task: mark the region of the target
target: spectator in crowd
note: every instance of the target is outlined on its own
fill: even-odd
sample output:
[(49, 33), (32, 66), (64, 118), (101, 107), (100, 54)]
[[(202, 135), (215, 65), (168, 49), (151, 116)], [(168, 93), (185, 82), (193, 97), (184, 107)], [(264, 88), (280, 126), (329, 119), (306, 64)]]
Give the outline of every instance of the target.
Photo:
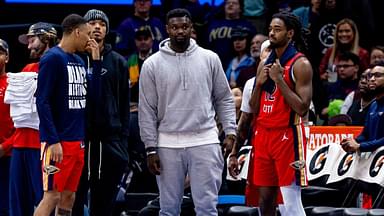
[[(291, 12), (294, 14), (299, 18), (303, 28), (309, 29), (311, 28), (311, 24), (316, 21), (319, 17), (320, 11), (321, 0), (311, 0), (310, 2), (310, 6), (304, 6), (297, 8)], [(322, 0), (324, 1), (326, 0)]]
[(231, 36), (232, 42), (232, 47), (236, 56), (230, 62), (226, 71), (226, 76), (231, 88), (239, 87), (243, 88), (245, 81), (241, 87), (238, 83), (238, 79), (240, 75), (241, 70), (250, 66), (254, 64), (254, 59), (249, 55), (250, 47), (250, 42), (251, 38), (249, 34), (246, 29), (238, 28), (234, 28)]
[(221, 18), (213, 19), (208, 23), (207, 30), (205, 41), (207, 47), (218, 54), (222, 63), (223, 68), (227, 68), (233, 56), (231, 49), (232, 41), (231, 41), (233, 29), (239, 27), (246, 29), (251, 35), (255, 35), (256, 31), (252, 24), (245, 19), (241, 18), (243, 5), (242, 6), (243, 0), (224, 0), (224, 7), (225, 17)]
[(153, 42), (152, 35), (149, 29), (145, 27), (142, 27), (135, 32), (135, 36), (136, 52), (129, 57), (128, 63), (130, 78), (130, 91), (131, 95), (130, 114), (129, 142), (130, 164), (135, 164), (133, 171), (133, 175), (128, 190), (130, 192), (158, 192), (155, 176), (150, 173), (146, 165), (146, 160), (145, 147), (140, 137), (140, 131), (138, 123), (138, 114), (139, 92), (139, 81), (140, 73), (143, 63), (148, 57), (152, 55), (152, 46)]
[(360, 46), (368, 48), (376, 44), (374, 39), (375, 37), (375, 26), (377, 26), (378, 19), (380, 20), (374, 12), (373, 8), (375, 3), (373, 2), (375, 1), (359, 0), (350, 1), (346, 0), (337, 0), (340, 5), (342, 12), (343, 18), (348, 18), (354, 20), (359, 30)]
[(184, 8), (189, 11), (192, 17), (192, 19), (193, 23), (197, 23), (202, 24), (205, 22), (205, 18), (207, 14), (209, 7), (206, 6), (208, 5), (201, 5), (200, 1), (198, 0), (160, 0), (161, 2), (161, 7), (163, 11), (163, 12), (167, 12), (173, 9), (178, 8)]
[[(345, 52), (340, 55), (336, 66), (336, 70), (339, 78), (335, 83), (330, 83), (327, 88), (327, 92), (329, 104), (327, 104), (327, 108), (323, 108), (321, 114), (325, 116), (330, 115), (329, 105), (335, 100), (344, 100), (348, 94), (352, 92), (358, 88), (359, 78), (358, 79), (359, 65), (359, 57), (351, 52)], [(341, 111), (341, 106), (339, 110), (336, 114), (339, 114), (339, 111)]]
[(337, 114), (329, 119), (328, 124), (330, 126), (350, 126), (352, 124), (352, 120), (350, 116), (346, 114)]
[(329, 84), (328, 89), (328, 100), (339, 99), (344, 100), (347, 95), (351, 92), (357, 89), (359, 81), (360, 59), (357, 55), (351, 52), (346, 52), (339, 55), (338, 61), (336, 65), (336, 69), (338, 78), (338, 80), (334, 83)]
[(241, 69), (238, 77), (236, 82), (238, 87), (244, 88), (245, 84), (248, 80), (256, 75), (257, 68), (260, 62), (261, 56), (261, 46), (264, 41), (268, 39), (268, 37), (264, 35), (260, 34), (256, 34), (251, 41), (250, 54), (254, 61), (255, 62), (251, 65), (245, 68)]
[(42, 199), (35, 211), (34, 216), (43, 216), (50, 215), (52, 211), (56, 208), (56, 215), (71, 215), (73, 205), (78, 184), (84, 163), (85, 116), (86, 94), (92, 85), (86, 82), (86, 71), (84, 63), (81, 59), (75, 52), (82, 52), (91, 47), (97, 47), (96, 41), (90, 39), (91, 29), (84, 18), (76, 14), (71, 14), (64, 18), (62, 24), (63, 36), (59, 44), (46, 52), (42, 58), (39, 65), (39, 71), (36, 94), (36, 103), (40, 121), (40, 139), (42, 143), (43, 184), (44, 194)]
[(0, 39), (0, 123), (1, 127), (0, 132), (0, 173), (1, 171), (0, 180), (0, 214), (5, 216), (9, 215), (9, 208), (10, 204), (9, 199), (9, 180), (9, 176), (11, 156), (11, 150), (6, 146), (2, 143), (7, 142), (7, 140), (11, 137), (14, 132), (14, 128), (12, 120), (10, 114), (10, 108), (9, 104), (4, 103), (4, 99), (5, 93), (8, 83), (7, 84), (6, 65), (9, 60), (9, 47), (6, 41)]
[(319, 68), (320, 78), (323, 80), (327, 80), (332, 69), (333, 65), (337, 65), (341, 54), (348, 51), (353, 53), (357, 55), (360, 59), (360, 70), (364, 71), (368, 67), (369, 63), (369, 55), (368, 51), (364, 49), (359, 46), (359, 33), (356, 24), (352, 20), (348, 19), (343, 19), (337, 24), (334, 36), (335, 39), (332, 47), (329, 48), (322, 59)]
[(380, 65), (373, 67), (371, 71), (368, 75), (369, 83), (369, 88), (375, 92), (376, 100), (370, 105), (364, 126), (363, 130), (360, 135), (356, 138), (347, 138), (341, 141), (341, 145), (345, 152), (354, 152), (358, 151), (365, 152), (371, 152), (384, 145), (384, 129), (383, 131), (384, 123), (384, 114), (383, 116), (384, 108), (384, 65), (380, 63)]
[(349, 115), (351, 118), (351, 125), (363, 126), (366, 118), (366, 116), (370, 106), (374, 100), (375, 96), (372, 90), (369, 89), (368, 80), (368, 76), (371, 70), (369, 67), (361, 75), (359, 80), (358, 89), (348, 94), (348, 95), (345, 99), (342, 107), (340, 113)]
[(240, 108), (242, 103), (242, 90), (239, 88), (233, 88), (232, 90), (231, 88), (232, 95), (234, 99), (235, 106), (236, 112), (236, 121), (237, 123), (240, 117), (241, 112)]
[[(300, 186), (306, 185), (304, 154), (305, 140), (303, 133), (304, 128), (302, 119), (308, 112), (312, 94), (312, 68), (308, 60), (295, 48), (294, 44), (298, 46), (304, 43), (301, 34), (301, 24), (297, 17), (288, 13), (280, 13), (273, 16), (270, 26), (269, 38), (272, 50), (265, 63), (261, 65), (262, 69), (258, 74), (250, 102), (254, 117), (254, 124), (252, 142), (254, 153), (254, 157), (249, 172), (252, 176), (248, 177), (252, 185), (258, 187), (259, 197), (259, 204), (262, 215), (275, 215), (277, 194), (280, 188), (284, 204), (281, 215), (306, 215), (301, 203)], [(239, 171), (237, 167), (232, 165), (229, 170), (234, 174)], [(237, 153), (234, 147), (230, 156)], [(296, 77), (294, 81), (289, 77)], [(269, 149), (274, 149), (273, 153)]]
[[(10, 202), (11, 200), (10, 211), (11, 215), (17, 216), (29, 216), (33, 215), (34, 209), (39, 203), (43, 195), (42, 175), (40, 157), (40, 141), (38, 127), (38, 123), (30, 125), (33, 122), (39, 122), (35, 111), (31, 110), (27, 117), (25, 122), (30, 122), (27, 125), (17, 124), (15, 133), (12, 137), (12, 145), (13, 145), (10, 176), (11, 180), (10, 189)], [(39, 69), (39, 61), (43, 54), (56, 45), (57, 35), (57, 31), (51, 24), (43, 22), (39, 22), (30, 26), (27, 33), (19, 36), (19, 42), (27, 46), (30, 51), (30, 57), (34, 62), (26, 65), (21, 72), (30, 72), (37, 73)], [(17, 79), (19, 84), (26, 87), (22, 89), (18, 88), (13, 89), (13, 92), (17, 91), (24, 96), (27, 88), (32, 98), (36, 87), (29, 86), (37, 83), (32, 82), (26, 82), (26, 77), (31, 76), (24, 73), (18, 73), (19, 77), (25, 75), (25, 79)], [(10, 101), (11, 105), (11, 109), (17, 110), (20, 106), (31, 106), (30, 101), (16, 102), (21, 100), (15, 100), (14, 102)], [(19, 116), (15, 116), (14, 122), (18, 121)]]
[(321, 60), (328, 48), (332, 47), (334, 43), (334, 33), (336, 28), (336, 24), (343, 18), (340, 7), (340, 2), (337, 0), (322, 0), (320, 6), (318, 19), (313, 20), (309, 29), (311, 33), (310, 38), (309, 48), (311, 51), (309, 57), (314, 68), (318, 68)]
[(192, 25), (190, 13), (184, 9), (174, 9), (167, 13), (167, 32), (171, 37), (160, 44), (161, 49), (146, 60), (143, 65), (140, 78), (139, 105), (139, 117), (140, 135), (146, 147), (148, 165), (151, 172), (157, 175), (157, 181), (160, 192), (160, 215), (179, 215), (184, 187), (184, 180), (187, 174), (189, 175), (196, 215), (217, 215), (218, 192), (221, 184), (224, 161), (215, 120), (216, 111), (223, 126), (226, 136), (224, 142), (226, 155), (228, 154), (233, 145), (235, 139), (235, 111), (233, 99), (218, 56), (214, 53), (198, 46), (195, 41), (190, 39)]
[(384, 61), (384, 46), (375, 46), (371, 49), (370, 58), (370, 64), (371, 66), (379, 63)]
[[(90, 38), (97, 43), (97, 49), (87, 49), (87, 53), (81, 56), (84, 62), (88, 62), (87, 68), (89, 79), (99, 86), (93, 86), (95, 91), (88, 90), (87, 105), (87, 130), (86, 136), (87, 140), (86, 147), (89, 156), (88, 161), (89, 166), (84, 169), (88, 172), (83, 172), (83, 178), (89, 178), (90, 200), (90, 214), (96, 216), (105, 216), (112, 215), (118, 191), (118, 186), (125, 170), (128, 164), (128, 146), (129, 122), (129, 88), (128, 69), (125, 58), (113, 50), (110, 44), (105, 43), (105, 38), (109, 31), (109, 20), (106, 14), (102, 10), (91, 9), (83, 16), (91, 28)], [(87, 196), (87, 186), (82, 197)]]
[(118, 37), (116, 48), (123, 56), (127, 57), (135, 51), (134, 34), (140, 27), (147, 26), (151, 31), (152, 37), (154, 42), (152, 48), (154, 52), (158, 51), (158, 47), (160, 42), (167, 37), (164, 24), (161, 20), (157, 18), (150, 15), (150, 11), (152, 6), (152, 0), (134, 0), (134, 15), (123, 20), (117, 29)]
[[(260, 34), (256, 34), (253, 38), (251, 42), (251, 46), (250, 53), (252, 57), (253, 57), (255, 61), (260, 60), (261, 60), (261, 54), (263, 53), (262, 46), (263, 42), (269, 39), (268, 38), (266, 35)], [(266, 49), (269, 45), (265, 47)]]
[(244, 10), (243, 14), (246, 19), (251, 23), (252, 23), (259, 33), (263, 34), (267, 34), (268, 30), (267, 29), (267, 8), (265, 4), (264, 0), (244, 0)]

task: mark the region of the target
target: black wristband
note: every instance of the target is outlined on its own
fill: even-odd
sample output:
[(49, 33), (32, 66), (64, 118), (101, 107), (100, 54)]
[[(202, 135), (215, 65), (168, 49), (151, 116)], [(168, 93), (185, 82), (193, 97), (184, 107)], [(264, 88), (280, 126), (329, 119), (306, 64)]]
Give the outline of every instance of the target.
[(157, 147), (148, 147), (144, 150), (148, 153), (149, 152), (153, 152), (153, 151), (157, 152)]

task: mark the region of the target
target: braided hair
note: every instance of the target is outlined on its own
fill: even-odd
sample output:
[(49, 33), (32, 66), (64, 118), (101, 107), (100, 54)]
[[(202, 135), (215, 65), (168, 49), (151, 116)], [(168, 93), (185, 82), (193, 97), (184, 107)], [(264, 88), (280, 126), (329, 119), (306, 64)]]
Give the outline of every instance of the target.
[(294, 34), (292, 40), (297, 50), (305, 54), (307, 54), (308, 53), (307, 38), (309, 34), (309, 31), (303, 28), (302, 27), (301, 23), (297, 16), (291, 13), (287, 12), (279, 12), (281, 13), (277, 13), (272, 16), (272, 19), (276, 18), (281, 19), (284, 23), (288, 31), (289, 30), (294, 30)]

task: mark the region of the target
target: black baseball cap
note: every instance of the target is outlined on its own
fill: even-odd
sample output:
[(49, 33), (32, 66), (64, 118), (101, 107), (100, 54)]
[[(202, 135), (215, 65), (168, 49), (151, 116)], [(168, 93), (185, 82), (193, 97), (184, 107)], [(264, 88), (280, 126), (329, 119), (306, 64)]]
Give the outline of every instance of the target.
[(232, 29), (231, 35), (231, 39), (233, 40), (240, 39), (249, 38), (250, 34), (250, 32), (248, 28), (242, 27), (236, 27)]
[(28, 44), (28, 37), (37, 35), (46, 34), (49, 36), (53, 37), (57, 37), (57, 32), (55, 28), (51, 24), (43, 22), (39, 22), (30, 26), (27, 34), (23, 34), (18, 37), (19, 42), (26, 45)]
[(152, 32), (149, 26), (142, 26), (135, 31), (135, 36), (134, 34), (135, 39), (136, 39), (141, 36), (154, 38), (152, 36)]

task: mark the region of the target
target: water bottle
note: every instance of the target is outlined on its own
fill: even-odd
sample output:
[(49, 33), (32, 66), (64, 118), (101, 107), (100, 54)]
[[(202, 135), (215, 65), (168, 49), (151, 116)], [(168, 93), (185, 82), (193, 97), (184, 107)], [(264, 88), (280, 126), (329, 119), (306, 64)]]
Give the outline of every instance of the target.
[(332, 64), (333, 65), (329, 65), (327, 70), (328, 76), (328, 81), (329, 83), (333, 83), (337, 81), (337, 74), (336, 65)]

